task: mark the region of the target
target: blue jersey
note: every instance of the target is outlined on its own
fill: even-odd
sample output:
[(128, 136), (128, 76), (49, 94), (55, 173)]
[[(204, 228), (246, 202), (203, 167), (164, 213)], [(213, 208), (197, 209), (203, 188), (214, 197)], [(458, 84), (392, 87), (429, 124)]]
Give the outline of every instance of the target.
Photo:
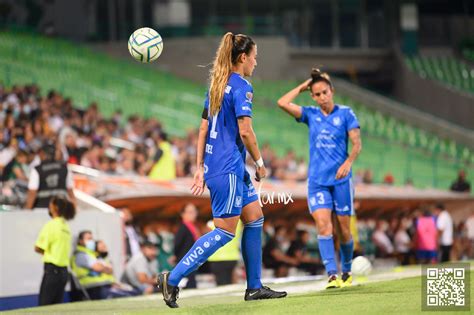
[(313, 106), (306, 107), (302, 107), (302, 116), (296, 121), (306, 123), (309, 128), (309, 141), (310, 159), (308, 175), (308, 184), (330, 186), (342, 183), (350, 179), (352, 175), (351, 172), (345, 177), (337, 180), (335, 177), (338, 169), (348, 157), (348, 133), (351, 129), (360, 128), (358, 121), (354, 113), (349, 107), (335, 104), (334, 108), (331, 114), (327, 116), (323, 115), (320, 109)]
[[(253, 89), (250, 83), (236, 73), (231, 73), (225, 90), (221, 108), (219, 113), (212, 117), (208, 116), (208, 130), (205, 147), (204, 164), (204, 176), (206, 180), (216, 176), (230, 173), (234, 174), (243, 180), (244, 177), (246, 152), (245, 147), (240, 137), (237, 118), (245, 116), (252, 117), (252, 107)], [(204, 104), (205, 108), (209, 110), (209, 98), (207, 97)]]

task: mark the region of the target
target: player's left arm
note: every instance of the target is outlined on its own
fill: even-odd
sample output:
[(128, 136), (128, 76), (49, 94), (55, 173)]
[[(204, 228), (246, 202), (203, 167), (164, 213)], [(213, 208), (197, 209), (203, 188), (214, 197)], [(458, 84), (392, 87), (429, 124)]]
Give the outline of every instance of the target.
[(350, 154), (343, 164), (340, 166), (336, 174), (336, 179), (340, 179), (348, 175), (351, 169), (353, 163), (361, 152), (362, 146), (360, 134), (360, 130), (359, 128), (355, 128), (350, 130), (349, 130), (348, 134), (352, 144), (352, 149)]

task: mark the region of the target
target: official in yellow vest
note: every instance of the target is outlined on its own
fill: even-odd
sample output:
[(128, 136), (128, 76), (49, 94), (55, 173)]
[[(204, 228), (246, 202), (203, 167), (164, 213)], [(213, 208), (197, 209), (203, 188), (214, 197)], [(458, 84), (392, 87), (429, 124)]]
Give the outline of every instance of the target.
[(97, 259), (96, 248), (96, 244), (93, 238), (91, 231), (83, 231), (79, 233), (77, 246), (71, 261), (71, 267), (72, 271), (78, 279), (80, 284), (85, 288), (92, 300), (105, 299), (109, 297), (111, 287), (114, 281), (112, 275), (113, 271), (111, 266), (104, 264)]
[(43, 255), (44, 269), (44, 273), (40, 289), (39, 298), (39, 305), (45, 305), (61, 303), (63, 299), (65, 287), (68, 279), (68, 273), (67, 268), (69, 264), (69, 257), (71, 250), (72, 239), (70, 229), (66, 221), (74, 218), (76, 211), (74, 205), (64, 197), (53, 197), (50, 202), (49, 207), (49, 213), (52, 219), (43, 226), (35, 244), (35, 251)]

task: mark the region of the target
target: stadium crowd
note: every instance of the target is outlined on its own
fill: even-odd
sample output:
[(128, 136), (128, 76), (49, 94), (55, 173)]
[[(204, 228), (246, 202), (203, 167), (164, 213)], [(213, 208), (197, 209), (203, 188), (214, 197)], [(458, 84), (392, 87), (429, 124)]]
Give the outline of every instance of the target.
[[(111, 174), (126, 176), (147, 176), (154, 179), (168, 180), (173, 178), (190, 176), (194, 173), (197, 136), (196, 130), (188, 130), (186, 137), (169, 137), (158, 118), (145, 118), (134, 115), (125, 118), (119, 109), (109, 118), (104, 118), (95, 102), (84, 109), (76, 108), (72, 100), (53, 90), (42, 96), (37, 85), (13, 86), (10, 90), (0, 85), (0, 179), (3, 199), (2, 203), (20, 205), (24, 200), (30, 169), (39, 163), (38, 151), (47, 143), (56, 143), (56, 159), (92, 168)], [(268, 143), (263, 143), (261, 152), (271, 179), (305, 181), (308, 166), (303, 158), (297, 156), (290, 148), (283, 157), (278, 157)], [(374, 183), (373, 174), (370, 169), (356, 171), (354, 175), (355, 184), (361, 183), (370, 184)], [(469, 183), (465, 182), (465, 173), (460, 173), (462, 177), (454, 189), (461, 187), (465, 191), (470, 189)], [(390, 174), (385, 174), (383, 184), (393, 184), (395, 178)], [(248, 166), (253, 164), (248, 159)], [(412, 184), (410, 179), (407, 184)]]
[[(94, 102), (85, 109), (76, 108), (71, 99), (63, 97), (60, 93), (52, 90), (42, 97), (39, 89), (35, 84), (25, 86), (14, 86), (9, 90), (0, 85), (0, 172), (3, 196), (12, 196), (12, 204), (21, 199), (22, 188), (26, 186), (31, 168), (38, 163), (37, 153), (45, 143), (56, 143), (56, 158), (66, 162), (96, 169), (111, 174), (125, 176), (136, 175), (165, 180), (193, 175), (196, 150), (197, 133), (190, 129), (185, 137), (169, 137), (158, 119), (154, 118), (144, 118), (134, 115), (125, 119), (120, 111), (116, 111), (109, 119), (105, 119)], [(282, 179), (305, 180), (307, 165), (303, 158), (296, 157), (295, 153), (290, 150), (280, 159), (267, 143), (262, 148), (262, 156), (269, 167), (271, 178)]]

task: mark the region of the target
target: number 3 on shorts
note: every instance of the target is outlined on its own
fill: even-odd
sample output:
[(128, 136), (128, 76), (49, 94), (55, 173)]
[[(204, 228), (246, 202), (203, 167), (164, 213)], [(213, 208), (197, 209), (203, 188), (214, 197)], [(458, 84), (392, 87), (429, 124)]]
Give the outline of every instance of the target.
[(317, 192), (319, 193), (316, 193), (317, 198), (318, 198), (317, 200), (318, 204), (324, 204), (325, 202), (324, 198), (324, 194), (321, 192)]

